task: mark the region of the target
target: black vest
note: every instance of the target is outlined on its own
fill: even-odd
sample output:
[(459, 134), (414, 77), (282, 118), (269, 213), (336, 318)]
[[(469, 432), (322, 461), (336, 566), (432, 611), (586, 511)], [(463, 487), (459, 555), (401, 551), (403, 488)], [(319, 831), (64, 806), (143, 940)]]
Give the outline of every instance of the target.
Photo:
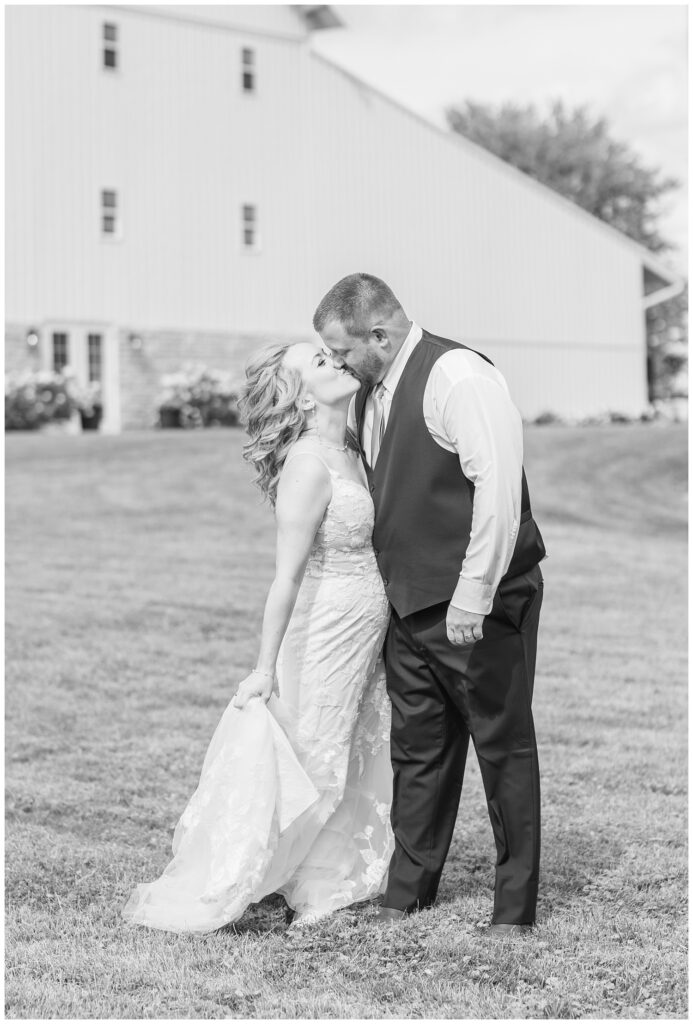
[[(463, 474), (457, 453), (445, 451), (430, 435), (423, 416), (424, 391), (433, 365), (446, 351), (467, 346), (424, 333), (408, 360), (394, 394), (387, 425), (374, 472), (368, 465), (362, 447), (362, 430), (366, 400), (371, 390), (363, 387), (357, 395), (355, 406), (358, 439), (375, 507), (374, 548), (389, 600), (399, 615), (403, 616), (451, 599), (457, 583), (471, 532), (474, 486)], [(522, 471), (521, 519), (513, 555), (505, 579), (527, 572), (545, 556), (545, 548), (538, 528), (532, 517), (526, 478)]]

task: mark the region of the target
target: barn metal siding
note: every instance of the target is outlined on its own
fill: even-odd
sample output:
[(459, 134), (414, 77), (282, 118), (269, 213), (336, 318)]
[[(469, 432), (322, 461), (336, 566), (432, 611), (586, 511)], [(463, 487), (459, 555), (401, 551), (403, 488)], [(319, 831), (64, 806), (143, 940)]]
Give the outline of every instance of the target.
[[(12, 258), (8, 263), (7, 293), (13, 319), (21, 320), (38, 315), (95, 317), (147, 327), (243, 330), (295, 330), (309, 322), (313, 256), (303, 239), (311, 199), (304, 186), (308, 155), (301, 139), (306, 47), (300, 40), (273, 39), (122, 10), (60, 6), (12, 8), (7, 11), (8, 89), (8, 193), (14, 197), (8, 227)], [(123, 236), (119, 242), (99, 237), (100, 190), (116, 188), (122, 208)], [(262, 244), (259, 253), (243, 251), (241, 244), (241, 204), (257, 204)], [(118, 24), (120, 67), (116, 73), (101, 69), (101, 30), (104, 19)], [(256, 49), (258, 92), (245, 96), (240, 89), (240, 50), (245, 45)]]
[(312, 59), (314, 144), (321, 154), (313, 179), (317, 221), (326, 228), (318, 233), (320, 291), (353, 269), (367, 270), (387, 279), (412, 317), (431, 330), (480, 348), (498, 362), (524, 415), (530, 418), (548, 410), (570, 416), (586, 416), (614, 409), (636, 415), (647, 406), (645, 339), (641, 297), (641, 263), (637, 252), (615, 234), (487, 155), (477, 147), (450, 137), (318, 57)]
[(458, 337), (543, 341), (567, 344), (597, 341), (613, 345), (642, 346), (641, 270), (638, 256), (615, 235), (527, 182), (471, 145), (465, 145), (373, 92), (318, 57), (312, 58), (314, 142), (321, 155), (314, 181), (317, 215), (326, 228), (320, 235), (319, 273), (323, 285), (354, 269), (369, 269), (390, 281), (409, 311), (443, 333)]

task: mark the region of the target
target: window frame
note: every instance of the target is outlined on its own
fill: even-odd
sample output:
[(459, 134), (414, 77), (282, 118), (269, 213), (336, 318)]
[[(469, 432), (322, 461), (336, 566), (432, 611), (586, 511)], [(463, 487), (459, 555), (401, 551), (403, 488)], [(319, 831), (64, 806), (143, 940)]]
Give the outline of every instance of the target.
[[(103, 383), (103, 334), (100, 332), (87, 332), (87, 379), (89, 383)], [(93, 358), (94, 348), (91, 342), (98, 342), (96, 349), (96, 358)], [(93, 367), (96, 365), (98, 372), (96, 375), (93, 371)]]
[[(66, 330), (52, 330), (50, 336), (50, 365), (54, 373), (62, 374), (66, 366), (70, 367), (70, 333)], [(56, 343), (60, 338), (64, 343), (64, 353), (65, 361), (59, 366), (57, 365), (56, 356)]]
[[(101, 44), (102, 70), (112, 73), (116, 73), (120, 71), (119, 26), (114, 22), (101, 22)], [(108, 54), (113, 56), (113, 63), (109, 63), (107, 59)]]
[[(101, 240), (115, 242), (122, 240), (122, 229), (121, 206), (118, 188), (100, 188), (99, 224)], [(113, 230), (105, 230), (105, 223), (107, 218), (113, 220)], [(105, 201), (107, 196), (112, 196), (114, 201), (110, 202)]]
[(255, 95), (257, 92), (257, 71), (256, 50), (252, 47), (244, 45), (241, 49), (241, 90), (243, 95)]
[[(261, 237), (259, 229), (259, 212), (257, 203), (243, 202), (241, 205), (241, 229), (240, 236), (242, 253), (257, 253), (261, 251)], [(252, 233), (252, 242), (247, 241), (248, 232)]]

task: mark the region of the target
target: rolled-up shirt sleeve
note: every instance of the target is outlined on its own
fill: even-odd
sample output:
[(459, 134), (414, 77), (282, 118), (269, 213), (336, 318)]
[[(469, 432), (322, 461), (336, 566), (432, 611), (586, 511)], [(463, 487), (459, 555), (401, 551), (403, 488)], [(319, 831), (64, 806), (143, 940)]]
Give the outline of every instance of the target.
[(484, 615), (490, 612), (497, 587), (511, 560), (520, 523), (523, 450), (522, 421), (501, 375), (487, 363), (477, 373), (473, 368), (475, 356), (448, 361), (444, 371), (439, 360), (440, 373), (434, 372), (427, 388), (428, 398), (432, 405), (432, 416), (425, 418), (434, 439), (457, 452), (463, 473), (475, 486), (470, 538), (451, 604), (460, 609)]

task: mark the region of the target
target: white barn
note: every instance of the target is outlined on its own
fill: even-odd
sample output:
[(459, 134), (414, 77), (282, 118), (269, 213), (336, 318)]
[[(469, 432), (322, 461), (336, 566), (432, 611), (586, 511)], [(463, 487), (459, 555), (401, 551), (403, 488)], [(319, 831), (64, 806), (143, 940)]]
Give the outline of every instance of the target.
[(110, 432), (153, 424), (160, 377), (190, 359), (239, 373), (250, 349), (270, 340), (312, 337), (311, 312), (327, 288), (346, 273), (364, 269), (387, 280), (411, 316), (430, 330), (478, 347), (499, 365), (525, 418), (549, 411), (573, 417), (613, 410), (636, 416), (647, 407), (645, 308), (679, 291), (682, 283), (668, 267), (643, 248), (471, 143), (438, 129), (312, 52), (310, 34), (340, 24), (328, 6), (9, 6), (6, 17), (6, 369), (69, 365), (81, 379), (102, 378), (105, 408), (102, 429)]

